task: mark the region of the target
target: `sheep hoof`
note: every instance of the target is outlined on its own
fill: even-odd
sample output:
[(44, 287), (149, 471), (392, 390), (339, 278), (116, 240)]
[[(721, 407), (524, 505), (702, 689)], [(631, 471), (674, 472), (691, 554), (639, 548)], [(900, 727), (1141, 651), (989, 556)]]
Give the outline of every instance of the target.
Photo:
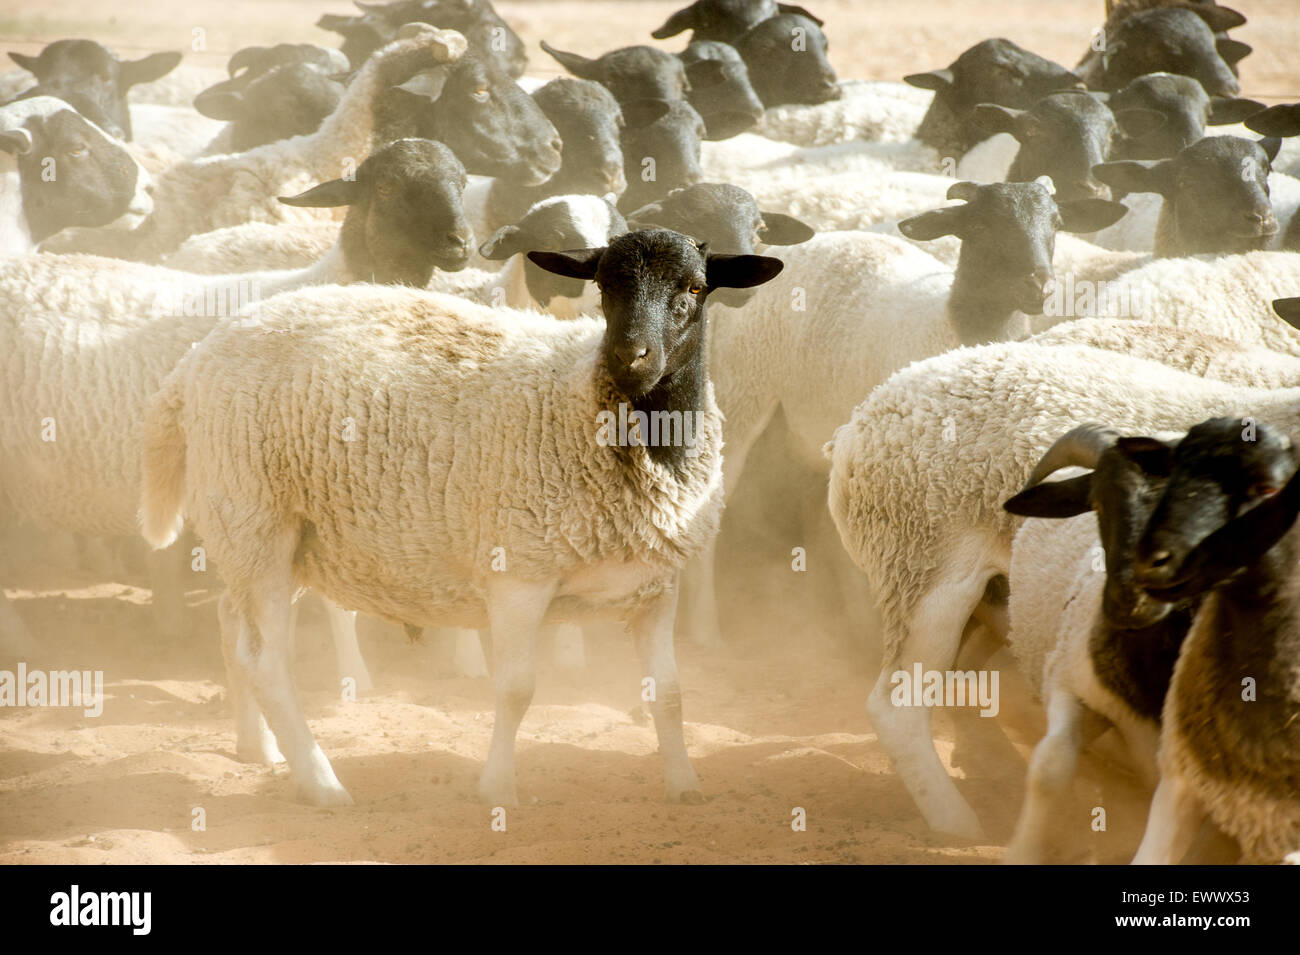
[(678, 803), (688, 805), (700, 805), (705, 802), (705, 798), (702, 792), (698, 789), (689, 789), (678, 793), (675, 797), (670, 793), (667, 801), (671, 803)]
[(506, 781), (495, 781), (485, 778), (480, 781), (478, 788), (478, 793), (480, 801), (493, 807), (517, 808), (519, 804), (515, 783), (513, 779)]
[(972, 810), (968, 807), (962, 806), (964, 812), (954, 813), (948, 818), (931, 823), (931, 828), (938, 834), (954, 837), (975, 843), (987, 843), (988, 841), (982, 826)]
[(339, 783), (326, 784), (314, 783), (301, 783), (296, 786), (297, 798), (301, 801), (319, 807), (343, 807), (353, 805), (354, 800), (345, 788)]
[(272, 735), (268, 732), (266, 736), (251, 743), (241, 740), (237, 742), (235, 753), (236, 758), (239, 762), (255, 764), (270, 765), (287, 762), (285, 758), (279, 749)]

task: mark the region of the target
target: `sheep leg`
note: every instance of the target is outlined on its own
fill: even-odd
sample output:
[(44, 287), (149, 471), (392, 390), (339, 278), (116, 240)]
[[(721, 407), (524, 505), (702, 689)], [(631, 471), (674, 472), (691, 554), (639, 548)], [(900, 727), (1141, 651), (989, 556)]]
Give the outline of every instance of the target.
[(568, 623), (552, 626), (554, 661), (558, 667), (564, 669), (581, 669), (585, 668), (584, 637), (583, 630), (580, 625)]
[(356, 611), (347, 611), (328, 600), (324, 602), (336, 657), (339, 680), (353, 678), (356, 692), (365, 692), (373, 689), (373, 683), (358, 644), (356, 623), (357, 615)]
[(1002, 861), (1011, 864), (1041, 864), (1046, 861), (1053, 826), (1063, 815), (1063, 808), (1070, 795), (1080, 752), (1108, 728), (1107, 720), (1085, 706), (1074, 694), (1058, 690), (1052, 694), (1048, 704), (1048, 727), (1046, 735), (1036, 746), (1028, 769), (1025, 800), (1015, 831)]
[(688, 562), (681, 575), (682, 628), (684, 637), (697, 645), (717, 650), (725, 645), (721, 638), (721, 628), (716, 589), (716, 536), (710, 540), (696, 557)]
[(231, 606), (236, 625), (233, 654), (236, 666), (242, 669), (253, 695), (289, 764), (299, 798), (317, 806), (351, 805), (352, 798), (338, 780), (328, 760), (313, 737), (298, 700), (292, 673), (292, 599), (295, 589), (289, 573), (293, 542), (289, 541), (284, 549), (282, 570), (269, 572), (270, 578), (260, 587), (245, 592), (242, 600), (233, 596)]
[(891, 699), (897, 673), (910, 682), (914, 664), (919, 663), (923, 671), (943, 671), (953, 666), (967, 621), (983, 593), (988, 574), (941, 582), (919, 604), (907, 635), (893, 660), (885, 663), (867, 701), (868, 716), (882, 746), (890, 756), (902, 782), (933, 830), (977, 842), (986, 839), (978, 818), (957, 789), (939, 757), (932, 740), (930, 709), (913, 700), (914, 705), (895, 705)]
[(218, 614), (227, 679), (227, 692), (236, 727), (236, 758), (243, 762), (269, 764), (285, 761), (264, 718), (236, 656), (239, 622), (232, 605), (229, 593), (224, 593), (218, 603)]
[(698, 803), (703, 801), (700, 782), (687, 753), (682, 722), (682, 699), (674, 655), (674, 622), (677, 601), (675, 588), (658, 597), (632, 619), (630, 623), (639, 659), (649, 679), (650, 705), (665, 769), (666, 798), (668, 802)]
[(1138, 865), (1176, 865), (1188, 851), (1204, 818), (1204, 813), (1198, 801), (1187, 785), (1175, 776), (1163, 775), (1152, 799), (1143, 839), (1131, 864)]
[(453, 665), (454, 671), (458, 676), (476, 678), (485, 677), (489, 674), (481, 631), (471, 629), (457, 628), (451, 631)]
[(492, 642), (495, 718), (489, 754), (479, 782), (479, 798), (493, 806), (518, 806), (515, 764), (515, 740), (519, 725), (531, 702), (535, 685), (537, 633), (557, 586), (557, 581), (534, 582), (513, 579), (490, 581), (487, 597), (489, 622)]

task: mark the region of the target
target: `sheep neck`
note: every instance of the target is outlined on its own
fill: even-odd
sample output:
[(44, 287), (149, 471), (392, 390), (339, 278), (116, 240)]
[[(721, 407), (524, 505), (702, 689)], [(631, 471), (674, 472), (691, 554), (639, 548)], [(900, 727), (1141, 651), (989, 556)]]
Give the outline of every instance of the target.
[(1099, 624), (1090, 637), (1088, 651), (1098, 681), (1145, 719), (1158, 723), (1179, 651), (1191, 625), (1199, 601), (1177, 607), (1162, 620), (1148, 627), (1133, 629), (1119, 629), (1103, 622)]
[[(1177, 734), (1196, 743), (1192, 749), (1208, 775), (1237, 782), (1247, 779), (1282, 799), (1294, 799), (1295, 792), (1285, 781), (1299, 770), (1296, 753), (1300, 752), (1300, 703), (1293, 661), (1300, 657), (1300, 629), (1297, 625), (1297, 595), (1292, 573), (1297, 561), (1297, 532), (1293, 531), (1252, 566), (1244, 568), (1208, 595), (1178, 668)], [(1243, 677), (1253, 677), (1254, 700), (1244, 699)]]
[[(706, 347), (707, 334), (705, 326), (704, 305), (701, 304), (694, 343), (684, 342), (678, 348), (690, 349), (684, 360), (671, 372), (663, 376), (653, 389), (638, 398), (627, 399), (633, 410), (646, 414), (649, 421), (672, 420), (671, 416), (680, 415), (682, 421), (702, 422), (705, 391), (708, 381)], [(650, 444), (645, 448), (651, 460), (680, 474), (690, 461), (684, 441), (664, 444)]]
[(962, 344), (979, 345), (1016, 338), (1026, 330), (1025, 323), (1013, 323), (1014, 319), (1021, 314), (1007, 299), (1005, 290), (977, 274), (980, 270), (968, 260), (968, 243), (963, 242), (948, 301), (948, 316)]

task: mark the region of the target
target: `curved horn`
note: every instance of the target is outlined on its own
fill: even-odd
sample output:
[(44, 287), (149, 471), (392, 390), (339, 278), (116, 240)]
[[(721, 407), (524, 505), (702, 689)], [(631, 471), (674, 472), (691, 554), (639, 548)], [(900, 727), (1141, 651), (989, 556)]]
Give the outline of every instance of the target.
[(268, 48), (259, 46), (251, 46), (239, 50), (231, 56), (228, 65), (228, 75), (233, 78), (240, 69), (247, 67), (251, 72), (258, 67), (268, 53)]
[(966, 201), (970, 201), (974, 199), (978, 192), (979, 184), (968, 181), (961, 181), (953, 184), (947, 191), (946, 198)]
[(1066, 467), (1075, 466), (1094, 469), (1101, 454), (1115, 444), (1119, 437), (1118, 431), (1103, 425), (1089, 422), (1078, 426), (1060, 437), (1042, 456), (1031, 472), (1024, 488), (1034, 486), (1056, 471)]

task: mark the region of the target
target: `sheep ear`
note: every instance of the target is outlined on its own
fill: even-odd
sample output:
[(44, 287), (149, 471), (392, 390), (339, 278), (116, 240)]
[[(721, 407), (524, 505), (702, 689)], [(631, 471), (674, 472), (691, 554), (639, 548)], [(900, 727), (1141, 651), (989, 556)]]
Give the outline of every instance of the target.
[[(1227, 97), (1211, 96), (1210, 101), (1210, 109), (1207, 121), (1208, 125), (1225, 125), (1242, 122), (1266, 110), (1265, 105), (1254, 100), (1237, 97)], [(1267, 135), (1280, 135), (1266, 130), (1254, 130)], [(1291, 136), (1300, 131), (1300, 123), (1297, 124)]]
[(1008, 133), (1020, 140), (1023, 129), (1021, 121), (1027, 111), (1004, 107), (996, 104), (982, 103), (976, 106), (973, 112), (973, 118), (976, 124), (981, 130), (992, 134), (1001, 133)]
[(722, 83), (726, 78), (725, 64), (721, 60), (707, 59), (694, 62), (685, 67), (689, 83), (693, 90), (701, 90)]
[(599, 71), (596, 65), (596, 61), (582, 56), (578, 54), (557, 50), (543, 40), (540, 44), (541, 48), (561, 64), (569, 72), (576, 77), (592, 80), (597, 80)]
[(621, 107), (626, 129), (634, 130), (648, 127), (662, 118), (670, 111), (671, 105), (667, 100), (653, 98), (637, 99)]
[(529, 251), (526, 258), (546, 271), (563, 276), (586, 280), (594, 279), (606, 247), (558, 252)]
[(1164, 161), (1125, 160), (1097, 164), (1092, 167), (1093, 174), (1100, 180), (1110, 186), (1122, 190), (1125, 194), (1132, 193), (1149, 192), (1163, 194), (1166, 188), (1164, 173), (1166, 166)]
[(436, 100), (440, 97), (448, 77), (448, 70), (440, 68), (419, 71), (402, 84), (397, 84), (395, 88), (411, 94), (425, 98), (431, 101)]
[(33, 138), (30, 132), (22, 127), (16, 129), (0, 131), (0, 151), (12, 155), (27, 155), (33, 150)]
[(38, 67), (40, 63), (39, 57), (17, 52), (9, 52), (10, 59), (21, 68), (39, 77)]
[(1234, 9), (1218, 5), (1197, 3), (1189, 6), (1198, 14), (1214, 33), (1223, 32), (1241, 26), (1247, 22), (1245, 15)]
[(239, 119), (243, 114), (244, 103), (242, 91), (234, 90), (208, 90), (196, 95), (194, 102), (194, 109), (202, 115), (211, 119), (230, 122)]
[(1218, 38), (1215, 43), (1216, 49), (1222, 59), (1230, 66), (1237, 64), (1254, 50), (1251, 46), (1243, 42), (1227, 38)]
[(1281, 138), (1277, 137), (1265, 137), (1256, 142), (1264, 151), (1271, 163), (1276, 159), (1281, 147)]
[(941, 69), (915, 74), (911, 74), (904, 77), (904, 82), (915, 87), (931, 90), (937, 93), (953, 87), (954, 79), (951, 69), (943, 68)]
[(1167, 118), (1164, 114), (1157, 111), (1143, 108), (1129, 108), (1119, 110), (1114, 114), (1117, 123), (1125, 135), (1132, 138), (1142, 138), (1158, 130), (1166, 124)]
[(1273, 106), (1250, 117), (1244, 124), (1251, 130), (1265, 136), (1292, 136), (1300, 134), (1300, 103)]
[(350, 205), (360, 197), (360, 184), (355, 180), (335, 179), (315, 186), (298, 195), (278, 198), (279, 202), (288, 206), (318, 208)]
[(782, 213), (770, 212), (760, 212), (763, 222), (758, 234), (761, 241), (766, 244), (783, 246), (799, 244), (812, 238), (816, 233), (814, 229), (796, 218)]
[(1121, 437), (1116, 441), (1115, 449), (1147, 474), (1156, 477), (1168, 477), (1172, 470), (1174, 453), (1177, 442), (1165, 442), (1153, 437)]
[(1091, 471), (1089, 473), (1064, 480), (1040, 483), (1021, 491), (1003, 503), (1003, 508), (1009, 513), (1026, 517), (1049, 518), (1066, 518), (1076, 516), (1091, 510)]
[(652, 32), (651, 36), (656, 39), (665, 39), (679, 34), (688, 29), (693, 29), (695, 25), (695, 3), (674, 13), (659, 27)]
[(1061, 228), (1065, 231), (1079, 233), (1092, 233), (1111, 225), (1123, 217), (1128, 211), (1128, 207), (1119, 202), (1097, 198), (1086, 198), (1057, 204), (1063, 223)]
[(777, 6), (780, 13), (785, 14), (792, 14), (802, 16), (816, 23), (819, 27), (824, 25), (824, 21), (818, 18), (801, 6), (782, 3), (778, 3)]
[(498, 261), (507, 259), (524, 250), (528, 244), (523, 231), (519, 226), (511, 224), (502, 227), (480, 246), (480, 255), (489, 260)]
[(1291, 297), (1272, 300), (1272, 307), (1276, 314), (1293, 327), (1300, 329), (1300, 297)]
[(947, 235), (959, 235), (965, 220), (964, 207), (949, 207), (923, 213), (898, 222), (898, 227), (901, 234), (910, 239), (921, 240), (931, 240)]
[(748, 288), (763, 284), (776, 277), (784, 269), (784, 263), (779, 259), (772, 257), (748, 254), (708, 254), (706, 262), (706, 282), (709, 288)]
[(656, 201), (645, 205), (627, 214), (626, 220), (631, 230), (634, 231), (646, 228), (657, 228), (656, 224), (664, 213), (662, 202)]
[(155, 81), (173, 70), (181, 62), (182, 53), (173, 51), (152, 54), (135, 61), (124, 62), (121, 66), (119, 76), (119, 85), (128, 86)]

